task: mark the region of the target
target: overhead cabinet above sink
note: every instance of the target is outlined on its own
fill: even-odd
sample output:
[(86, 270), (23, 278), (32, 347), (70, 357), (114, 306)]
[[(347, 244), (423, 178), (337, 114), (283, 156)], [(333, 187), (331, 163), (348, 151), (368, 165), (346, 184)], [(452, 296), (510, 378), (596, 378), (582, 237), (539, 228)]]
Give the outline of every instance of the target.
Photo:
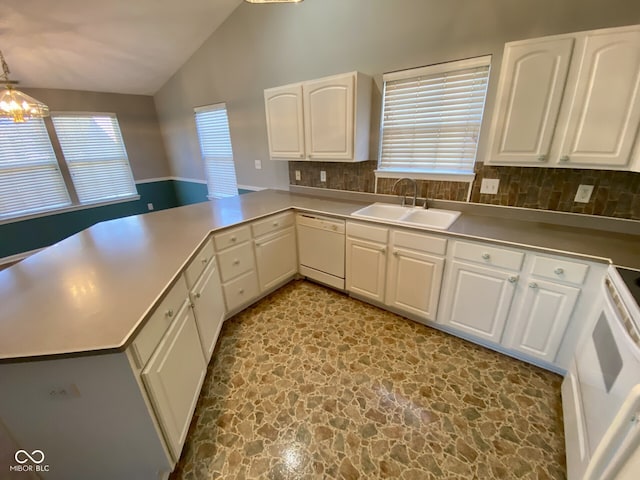
[(640, 170), (640, 138), (638, 131), (640, 124), (640, 25), (591, 31), (506, 43), (503, 59), (494, 115), (487, 164), (508, 165), (629, 170)]
[(273, 160), (297, 160), (351, 162), (369, 160), (369, 133), (370, 123), (372, 78), (358, 72), (353, 72), (264, 90), (266, 117), (270, 157)]

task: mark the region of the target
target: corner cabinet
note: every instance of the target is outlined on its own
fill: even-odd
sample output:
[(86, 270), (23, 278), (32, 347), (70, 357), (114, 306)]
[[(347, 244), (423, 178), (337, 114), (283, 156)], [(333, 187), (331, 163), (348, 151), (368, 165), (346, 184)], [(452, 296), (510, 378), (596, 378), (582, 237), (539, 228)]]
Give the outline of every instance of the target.
[(264, 90), (266, 119), (270, 157), (273, 160), (307, 160), (348, 162), (369, 160), (369, 131), (370, 123), (372, 78), (357, 72), (353, 72)]
[(505, 47), (486, 164), (580, 168), (597, 168), (627, 170), (637, 170), (640, 162), (634, 161), (634, 157), (640, 157), (640, 139), (638, 133), (640, 122), (640, 26), (605, 29), (508, 43)]

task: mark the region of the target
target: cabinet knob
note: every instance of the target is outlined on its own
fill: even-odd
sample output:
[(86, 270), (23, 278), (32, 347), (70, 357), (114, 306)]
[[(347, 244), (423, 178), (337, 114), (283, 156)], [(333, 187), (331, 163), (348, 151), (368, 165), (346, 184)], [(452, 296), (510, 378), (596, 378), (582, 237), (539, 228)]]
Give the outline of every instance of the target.
[(485, 260), (489, 260), (490, 258), (490, 254), (488, 253), (484, 253), (483, 252), (482, 257)]
[(233, 236), (229, 239), (233, 242), (236, 242), (237, 239), (236, 236)]
[(276, 227), (280, 226), (279, 225), (279, 222), (273, 222), (273, 226)]
[(173, 317), (174, 313), (173, 309), (170, 309), (165, 312), (165, 316), (169, 317), (169, 318)]
[(564, 273), (564, 269), (560, 267), (559, 267), (554, 270), (554, 273), (558, 275), (562, 275)]
[(239, 292), (240, 295), (244, 294), (244, 289), (240, 289)]
[(240, 263), (241, 262), (237, 259), (236, 258), (233, 262), (233, 265), (239, 265)]
[(529, 285), (529, 287), (533, 289), (537, 289), (538, 288), (538, 284), (534, 282), (531, 282)]
[(563, 155), (565, 156), (561, 156), (559, 160), (562, 162), (568, 162), (570, 159), (571, 158), (567, 155)]
[(542, 154), (537, 157), (537, 160), (543, 162), (541, 161), (546, 161), (547, 158), (546, 154)]
[(201, 298), (201, 293), (196, 293), (195, 296), (197, 298)]
[(518, 277), (516, 276), (511, 276), (509, 277), (508, 278), (508, 282), (512, 283), (512, 284), (517, 282), (518, 281)]
[(383, 255), (386, 254), (386, 249), (384, 246), (380, 251)]
[(304, 158), (304, 154), (299, 154), (299, 158)]
[(206, 258), (204, 258), (200, 261), (204, 264), (206, 264), (208, 261), (208, 259)]
[(397, 257), (399, 256), (399, 253), (396, 249), (393, 253), (393, 255)]

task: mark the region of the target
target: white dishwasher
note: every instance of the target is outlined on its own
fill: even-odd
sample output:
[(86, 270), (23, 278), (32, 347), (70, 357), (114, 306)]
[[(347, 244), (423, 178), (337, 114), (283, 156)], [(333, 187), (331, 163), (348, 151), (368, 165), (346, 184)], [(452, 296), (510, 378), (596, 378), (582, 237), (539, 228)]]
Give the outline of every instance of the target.
[(311, 214), (298, 213), (296, 218), (299, 252), (299, 271), (301, 275), (338, 289), (344, 290), (345, 284), (345, 221)]

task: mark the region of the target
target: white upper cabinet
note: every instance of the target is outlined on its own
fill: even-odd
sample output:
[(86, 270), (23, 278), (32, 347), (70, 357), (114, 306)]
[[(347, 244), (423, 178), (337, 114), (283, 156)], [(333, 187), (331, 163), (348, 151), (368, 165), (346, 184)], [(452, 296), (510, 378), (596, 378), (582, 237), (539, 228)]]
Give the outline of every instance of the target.
[(265, 90), (265, 106), (270, 155), (270, 159), (332, 161), (345, 162), (369, 160), (369, 140), (371, 89), (372, 78), (356, 72), (349, 73)]
[(558, 39), (544, 39), (506, 44), (500, 80), (500, 88), (496, 107), (491, 149), (491, 160), (495, 163), (516, 163), (520, 162), (533, 163), (547, 161), (557, 120), (574, 44), (574, 38), (562, 38)]
[(506, 44), (498, 89), (487, 164), (630, 170), (635, 168), (631, 161), (640, 123), (640, 25), (599, 30), (523, 41)]
[(307, 82), (303, 88), (304, 101), (305, 135), (308, 142), (307, 149), (308, 159), (349, 159), (353, 158), (354, 88), (354, 76), (349, 75)]
[(296, 84), (264, 90), (270, 156), (286, 159), (303, 159), (305, 155), (302, 84)]
[(629, 162), (632, 150), (640, 122), (640, 27), (632, 29), (616, 29), (590, 33), (586, 35), (576, 80), (571, 91), (566, 91), (570, 98), (570, 105), (566, 127), (566, 132), (562, 137), (559, 160), (570, 165), (589, 166), (625, 167)]

